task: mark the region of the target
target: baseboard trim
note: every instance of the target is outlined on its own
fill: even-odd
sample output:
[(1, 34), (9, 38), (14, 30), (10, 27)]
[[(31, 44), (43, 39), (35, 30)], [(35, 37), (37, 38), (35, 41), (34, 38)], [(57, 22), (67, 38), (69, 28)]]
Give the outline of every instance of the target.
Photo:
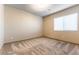
[(38, 37), (37, 37), (26, 39), (18, 41), (11, 42), (5, 43), (3, 44), (8, 44), (17, 42), (29, 40), (39, 38), (47, 38), (60, 41), (69, 43), (79, 45), (78, 43), (73, 43), (68, 41), (64, 41), (59, 39), (53, 38), (51, 38), (47, 36), (40, 36)]
[(16, 41), (4, 43), (4, 44), (8, 44), (17, 42), (29, 40), (38, 38), (42, 38), (44, 36), (38, 36), (40, 37), (35, 37), (27, 39)]
[(43, 37), (47, 38), (52, 39), (60, 41), (69, 43), (79, 45), (78, 43), (68, 42), (70, 41), (64, 41), (59, 39), (53, 38), (46, 36)]

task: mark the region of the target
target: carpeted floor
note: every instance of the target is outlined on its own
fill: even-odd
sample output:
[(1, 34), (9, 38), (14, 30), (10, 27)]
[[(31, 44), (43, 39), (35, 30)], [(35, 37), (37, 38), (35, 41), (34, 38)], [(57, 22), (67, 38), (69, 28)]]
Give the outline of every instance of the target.
[(66, 42), (56, 40), (47, 38), (37, 38), (35, 39), (31, 39), (23, 41), (16, 42), (12, 43), (9, 43), (4, 45), (0, 54), (5, 55), (79, 55), (79, 45), (74, 44)]

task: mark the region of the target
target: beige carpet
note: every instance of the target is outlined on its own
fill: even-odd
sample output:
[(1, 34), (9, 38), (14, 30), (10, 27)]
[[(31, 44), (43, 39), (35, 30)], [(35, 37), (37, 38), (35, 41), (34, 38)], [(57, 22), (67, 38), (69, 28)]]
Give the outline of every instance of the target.
[(33, 39), (22, 41), (12, 43), (6, 44), (3, 46), (1, 54), (4, 55), (79, 55), (79, 45), (74, 44), (66, 42), (64, 42), (60, 41), (47, 38), (35, 38), (37, 39)]

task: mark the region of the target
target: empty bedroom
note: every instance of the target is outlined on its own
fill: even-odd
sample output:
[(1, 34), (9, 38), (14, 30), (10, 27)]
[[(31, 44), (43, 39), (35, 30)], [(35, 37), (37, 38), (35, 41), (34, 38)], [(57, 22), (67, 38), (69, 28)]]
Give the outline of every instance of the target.
[(3, 10), (4, 16), (4, 21), (0, 19), (1, 24), (0, 27), (0, 54), (3, 55), (79, 55), (79, 5), (77, 4), (3, 4), (5, 5), (0, 5), (0, 14)]

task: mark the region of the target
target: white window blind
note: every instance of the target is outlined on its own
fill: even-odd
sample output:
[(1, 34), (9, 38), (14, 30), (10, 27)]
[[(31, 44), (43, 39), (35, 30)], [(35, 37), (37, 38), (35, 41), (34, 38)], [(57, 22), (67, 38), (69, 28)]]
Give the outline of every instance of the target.
[(79, 14), (75, 13), (73, 14), (72, 14), (64, 16), (58, 18), (54, 18), (54, 30), (57, 31), (77, 31), (78, 30), (77, 26), (78, 28), (78, 23), (77, 25), (78, 21), (77, 23), (78, 18), (77, 20), (78, 16), (77, 15)]

